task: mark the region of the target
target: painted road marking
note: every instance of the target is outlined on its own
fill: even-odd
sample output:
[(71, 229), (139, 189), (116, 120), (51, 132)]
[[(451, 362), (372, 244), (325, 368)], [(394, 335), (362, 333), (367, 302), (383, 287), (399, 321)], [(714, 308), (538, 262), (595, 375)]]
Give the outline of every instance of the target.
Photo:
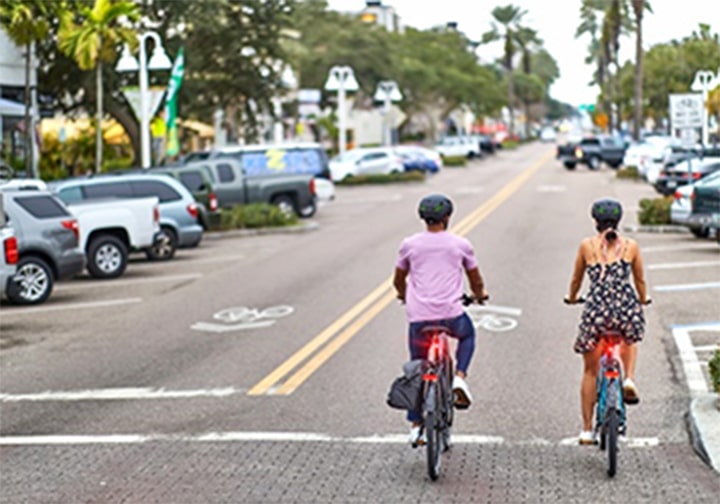
[(720, 282), (708, 282), (704, 283), (681, 284), (658, 286), (654, 287), (654, 290), (658, 292), (665, 292), (688, 291), (694, 290), (715, 289), (720, 288)]
[(102, 280), (84, 281), (61, 284), (57, 285), (56, 289), (57, 291), (85, 289), (95, 287), (101, 287), (122, 285), (151, 283), (164, 282), (183, 281), (196, 279), (202, 277), (203, 273), (191, 273), (184, 274), (137, 278), (131, 278), (113, 279), (111, 283)]
[(536, 188), (537, 193), (538, 192), (554, 192), (552, 193), (564, 192), (567, 190), (566, 186), (560, 185), (541, 185)]
[[(321, 433), (301, 432), (213, 432), (193, 434), (164, 434), (160, 433), (150, 434), (65, 435), (50, 435), (6, 436), (0, 437), (0, 445), (9, 446), (66, 445), (138, 444), (160, 442), (208, 442), (213, 443), (224, 442), (228, 443), (247, 442), (311, 442), (361, 444), (407, 444), (407, 434), (394, 434), (351, 437), (333, 436)], [(510, 442), (500, 436), (484, 435), (460, 435), (452, 435), (452, 444), (524, 446), (530, 444), (541, 445), (578, 446), (577, 438), (567, 438), (557, 442), (540, 439), (514, 441)], [(639, 437), (625, 439), (622, 444), (631, 448), (642, 448), (659, 446), (660, 440), (655, 437)]]
[[(286, 305), (279, 305), (266, 308), (261, 311), (256, 308), (250, 308), (243, 306), (224, 309), (214, 314), (213, 319), (222, 321), (225, 324), (220, 324), (209, 322), (198, 322), (192, 325), (190, 329), (220, 333), (240, 330), (262, 328), (271, 326), (276, 323), (275, 319), (287, 316), (294, 312), (294, 307)], [(260, 320), (262, 319), (272, 319), (270, 320)]]
[(695, 396), (709, 392), (709, 387), (706, 381), (699, 362), (698, 357), (690, 336), (690, 331), (720, 331), (720, 321), (706, 324), (695, 324), (688, 326), (678, 326), (672, 327), (672, 333), (677, 346), (691, 396)]
[(100, 308), (104, 307), (121, 305), (138, 303), (142, 301), (142, 298), (128, 298), (124, 299), (120, 299), (82, 303), (62, 303), (55, 305), (36, 307), (31, 307), (11, 309), (4, 309), (0, 310), (2, 316), (34, 314), (44, 312), (49, 312), (61, 310), (82, 309)]
[(13, 394), (5, 393), (0, 393), (0, 402), (38, 402), (106, 400), (133, 400), (156, 399), (215, 398), (221, 398), (244, 393), (248, 390), (233, 387), (193, 390), (169, 390), (162, 388), (129, 387), (125, 388), (95, 389), (72, 391), (47, 391), (36, 393)]
[(207, 332), (221, 333), (237, 331), (270, 327), (277, 322), (274, 320), (264, 320), (266, 321), (250, 322), (228, 325), (230, 324), (219, 324), (208, 322), (198, 322), (189, 327), (192, 329)]
[(648, 265), (646, 269), (650, 270), (680, 269), (703, 267), (710, 267), (714, 266), (720, 268), (720, 261), (699, 261), (697, 262), (690, 262), (672, 263), (656, 264)]
[(719, 349), (720, 349), (720, 344), (712, 344), (710, 345), (706, 345), (694, 346), (695, 351), (698, 352), (713, 352)]
[[(277, 368), (250, 389), (248, 394), (252, 396), (270, 394), (289, 395), (298, 387), (349, 340), (396, 298), (392, 285), (392, 276), (389, 276), (368, 295), (334, 322)], [(554, 152), (550, 151), (505, 186), (488, 200), (459, 222), (451, 231), (463, 237), (518, 190), (522, 185), (554, 156)], [(284, 378), (316, 350), (335, 337), (335, 339), (284, 382), (280, 383)], [(343, 331), (336, 334), (357, 317), (360, 317)]]
[(390, 202), (396, 202), (402, 200), (402, 195), (398, 193), (395, 194), (379, 196), (357, 197), (344, 197), (336, 198), (332, 203), (355, 204), (377, 203)]
[(699, 244), (675, 245), (667, 245), (657, 246), (643, 247), (642, 252), (644, 254), (656, 252), (683, 251), (688, 250), (698, 249), (717, 250), (717, 245), (713, 245), (701, 243)]

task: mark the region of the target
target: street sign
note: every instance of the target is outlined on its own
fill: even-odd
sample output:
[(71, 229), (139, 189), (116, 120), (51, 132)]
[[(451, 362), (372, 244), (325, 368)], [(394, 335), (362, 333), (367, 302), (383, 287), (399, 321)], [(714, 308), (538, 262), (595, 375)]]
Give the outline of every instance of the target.
[(672, 94), (669, 96), (670, 100), (670, 111), (672, 127), (676, 129), (702, 128), (703, 124), (703, 112), (704, 102), (701, 94), (689, 94)]
[(696, 145), (697, 141), (697, 133), (695, 128), (682, 128), (680, 131), (680, 138), (682, 146), (688, 148), (692, 148)]

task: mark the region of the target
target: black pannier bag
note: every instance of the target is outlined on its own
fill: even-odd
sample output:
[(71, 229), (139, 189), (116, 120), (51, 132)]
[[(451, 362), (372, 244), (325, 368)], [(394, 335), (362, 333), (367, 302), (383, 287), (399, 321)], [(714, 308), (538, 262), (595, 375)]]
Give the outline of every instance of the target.
[(422, 393), (423, 385), (422, 376), (427, 367), (425, 360), (419, 359), (406, 362), (403, 366), (403, 374), (394, 380), (389, 390), (386, 403), (391, 407), (405, 410), (416, 411), (420, 411), (422, 407)]

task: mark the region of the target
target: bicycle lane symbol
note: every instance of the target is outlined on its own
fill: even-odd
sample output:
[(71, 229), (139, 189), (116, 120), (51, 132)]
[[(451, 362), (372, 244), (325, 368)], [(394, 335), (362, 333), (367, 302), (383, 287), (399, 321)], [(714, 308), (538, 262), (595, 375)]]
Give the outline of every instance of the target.
[(522, 310), (518, 308), (506, 307), (491, 305), (471, 305), (465, 308), (476, 329), (484, 329), (493, 332), (505, 332), (515, 329), (518, 325), (518, 321), (514, 318), (499, 315), (508, 315), (518, 317), (522, 314)]
[(224, 323), (203, 322), (203, 321), (192, 324), (191, 329), (208, 332), (212, 332), (221, 333), (242, 330), (262, 328), (274, 325), (279, 318), (286, 317), (294, 312), (294, 308), (287, 305), (278, 305), (259, 310), (257, 308), (241, 307), (237, 307), (227, 308), (215, 313), (212, 318)]

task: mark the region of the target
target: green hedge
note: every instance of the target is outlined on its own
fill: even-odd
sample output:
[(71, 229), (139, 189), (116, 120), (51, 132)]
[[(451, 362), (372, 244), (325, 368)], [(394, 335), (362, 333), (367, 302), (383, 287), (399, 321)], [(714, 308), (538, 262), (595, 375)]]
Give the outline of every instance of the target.
[(268, 227), (279, 227), (295, 225), (298, 221), (297, 215), (287, 215), (277, 206), (266, 203), (256, 203), (247, 205), (237, 205), (230, 209), (221, 209), (219, 228), (220, 230), (241, 229), (246, 229)]
[(443, 158), (443, 166), (450, 167), (463, 167), (467, 165), (467, 157), (463, 156), (448, 156)]
[(640, 174), (636, 166), (628, 166), (621, 169), (616, 170), (616, 177), (622, 179), (640, 180)]
[(715, 392), (720, 393), (720, 350), (716, 350), (715, 354), (709, 362), (709, 371), (713, 388), (714, 388)]
[(382, 184), (402, 182), (416, 182), (425, 181), (426, 177), (425, 173), (420, 171), (411, 171), (407, 172), (386, 174), (374, 174), (350, 176), (341, 181), (337, 181), (336, 184), (347, 186), (352, 185), (375, 184)]
[(517, 148), (520, 144), (520, 142), (513, 140), (506, 140), (502, 142), (502, 148), (505, 149), (513, 149)]
[(670, 196), (651, 199), (641, 199), (639, 203), (640, 207), (640, 212), (638, 215), (639, 223), (642, 225), (665, 225), (671, 223), (670, 216), (670, 207), (673, 201), (673, 197)]

